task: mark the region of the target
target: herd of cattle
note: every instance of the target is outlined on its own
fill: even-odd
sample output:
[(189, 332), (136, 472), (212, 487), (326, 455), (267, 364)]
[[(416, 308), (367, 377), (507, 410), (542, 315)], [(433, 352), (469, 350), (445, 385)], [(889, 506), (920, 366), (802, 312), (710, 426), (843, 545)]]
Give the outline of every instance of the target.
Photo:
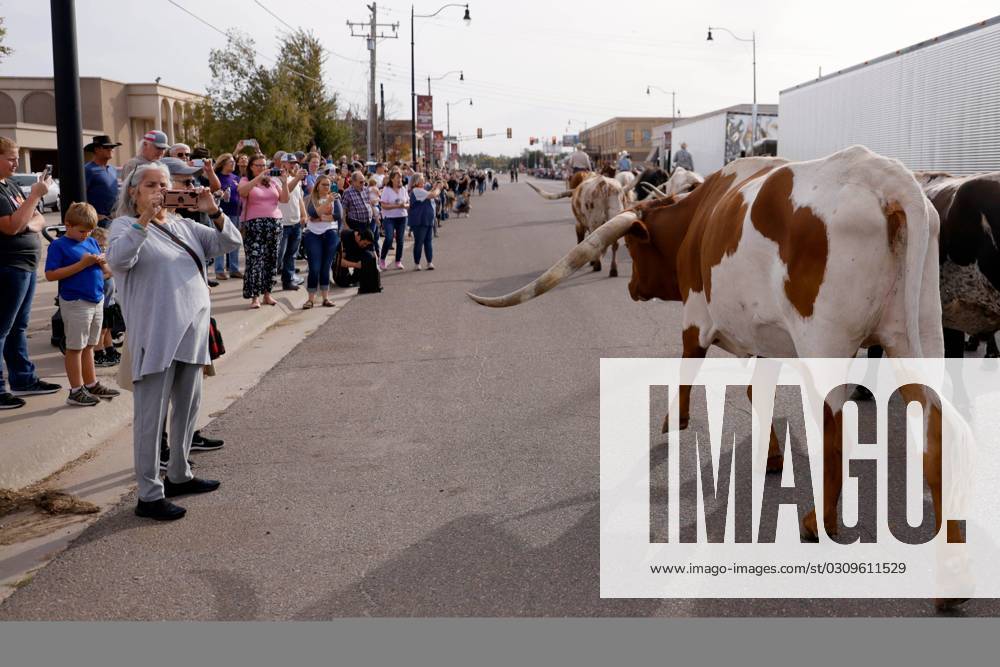
[[(961, 177), (938, 173), (913, 173), (898, 162), (856, 145), (821, 159), (799, 162), (771, 157), (740, 158), (705, 178), (678, 168), (671, 174), (649, 169), (637, 178), (578, 173), (563, 193), (536, 192), (551, 200), (569, 196), (576, 221), (577, 246), (530, 284), (498, 298), (468, 295), (483, 306), (515, 306), (550, 290), (588, 262), (598, 271), (605, 248), (612, 248), (611, 276), (617, 275), (615, 252), (622, 238), (633, 261), (628, 290), (634, 301), (658, 299), (682, 302), (683, 357), (701, 358), (713, 344), (737, 356), (851, 358), (863, 347), (881, 346), (890, 357), (964, 356), (964, 334), (990, 334), (1000, 328), (1000, 173)], [(941, 523), (941, 446), (939, 433), (929, 433), (923, 468), (932, 493), (938, 530)], [(824, 471), (823, 524), (828, 535), (837, 532), (836, 509), (842, 483), (840, 466)], [(839, 457), (842, 409), (846, 396), (827, 401), (827, 449)], [(921, 402), (926, 419), (940, 419), (940, 405), (913, 385), (905, 400)], [(803, 536), (815, 538), (818, 533), (815, 510), (802, 521)], [(681, 429), (688, 423), (689, 394), (682, 389), (679, 406)], [(946, 529), (949, 543), (965, 541), (959, 529), (949, 521)], [(941, 608), (961, 601), (940, 600)]]

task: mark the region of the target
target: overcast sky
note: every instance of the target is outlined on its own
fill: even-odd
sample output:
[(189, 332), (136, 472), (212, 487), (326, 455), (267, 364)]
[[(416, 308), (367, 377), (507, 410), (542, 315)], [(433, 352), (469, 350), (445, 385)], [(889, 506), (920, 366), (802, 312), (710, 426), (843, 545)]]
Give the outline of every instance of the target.
[[(445, 102), (472, 96), (474, 104), (452, 105), (452, 134), (499, 133), (497, 138), (463, 142), (461, 151), (514, 155), (527, 146), (529, 137), (572, 133), (616, 115), (670, 115), (670, 96), (654, 90), (650, 97), (645, 94), (647, 84), (676, 91), (679, 113), (693, 115), (752, 99), (751, 46), (718, 31), (713, 42), (706, 41), (707, 26), (722, 26), (747, 39), (755, 29), (758, 41), (758, 103), (776, 103), (782, 89), (834, 71), (993, 16), (1000, 10), (997, 0), (914, 1), (830, 0), (821, 3), (786, 0), (663, 2), (471, 0), (471, 26), (464, 26), (461, 7), (446, 8), (436, 18), (416, 20), (417, 92), (426, 93), (426, 76), (464, 69), (465, 82), (453, 75), (431, 84), (435, 99), (435, 128), (446, 128)], [(210, 79), (207, 62), (210, 49), (225, 44), (221, 35), (166, 0), (77, 0), (80, 74), (130, 82), (148, 82), (160, 75), (162, 83), (202, 93)], [(367, 109), (368, 56), (363, 38), (352, 38), (346, 20), (366, 21), (369, 15), (364, 2), (351, 0), (263, 0), (264, 5), (288, 24), (313, 30), (330, 51), (325, 78), (344, 103)], [(0, 75), (52, 76), (49, 3), (42, 0), (0, 0), (0, 16), (6, 17), (7, 43), (16, 53), (0, 65)], [(410, 62), (410, 4), (391, 0), (377, 3), (379, 22), (399, 22), (398, 38), (379, 42), (377, 81), (384, 84), (389, 118), (409, 118)], [(262, 63), (273, 57), (287, 28), (252, 0), (175, 1), (219, 29), (237, 28), (255, 38)], [(441, 2), (419, 2), (417, 13), (433, 13)], [(514, 139), (505, 139), (505, 128), (513, 127)]]

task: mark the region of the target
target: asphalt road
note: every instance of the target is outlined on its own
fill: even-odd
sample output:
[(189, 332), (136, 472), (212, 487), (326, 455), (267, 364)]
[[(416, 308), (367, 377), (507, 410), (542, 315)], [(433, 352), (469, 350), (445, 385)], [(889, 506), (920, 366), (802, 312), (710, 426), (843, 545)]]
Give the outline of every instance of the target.
[[(932, 605), (922, 600), (606, 600), (599, 598), (599, 361), (602, 356), (680, 356), (679, 305), (631, 302), (625, 290), (632, 264), (622, 248), (619, 279), (584, 271), (550, 294), (511, 310), (485, 309), (468, 300), (466, 290), (496, 295), (531, 279), (565, 253), (575, 240), (568, 203), (543, 201), (523, 183), (509, 185), (503, 177), (501, 191), (474, 198), (471, 218), (448, 222), (436, 244), (435, 272), (413, 272), (407, 244), (406, 271), (385, 273), (383, 294), (357, 297), (274, 368), (257, 387), (219, 416), (207, 431), (227, 439), (225, 451), (197, 456), (197, 474), (223, 480), (217, 493), (181, 499), (188, 517), (165, 526), (133, 517), (133, 497), (83, 534), (69, 549), (0, 607), (0, 619), (88, 619), (309, 620), (351, 616), (856, 616), (933, 615)], [(997, 614), (997, 601), (978, 600), (965, 605), (963, 615)]]

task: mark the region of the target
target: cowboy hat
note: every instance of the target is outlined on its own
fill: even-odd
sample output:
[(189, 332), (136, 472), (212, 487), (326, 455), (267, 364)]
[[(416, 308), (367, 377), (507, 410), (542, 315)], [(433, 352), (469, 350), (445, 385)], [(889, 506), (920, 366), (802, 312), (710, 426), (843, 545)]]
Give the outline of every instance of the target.
[(119, 142), (113, 142), (108, 135), (98, 135), (93, 138), (93, 140), (82, 149), (86, 152), (93, 152), (96, 147), (115, 148), (123, 145)]

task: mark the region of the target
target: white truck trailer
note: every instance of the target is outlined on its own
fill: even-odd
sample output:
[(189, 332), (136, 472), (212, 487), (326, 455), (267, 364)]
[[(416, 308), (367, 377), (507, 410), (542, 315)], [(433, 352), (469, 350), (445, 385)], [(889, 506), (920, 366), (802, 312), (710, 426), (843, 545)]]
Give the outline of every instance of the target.
[(963, 174), (1000, 170), (1000, 15), (782, 91), (780, 97), (782, 132), (777, 154), (793, 160), (815, 159), (859, 143), (880, 154), (899, 159), (911, 170), (929, 170)]
[[(707, 175), (722, 168), (725, 164), (741, 156), (742, 151), (747, 156), (751, 155), (752, 141), (751, 135), (752, 119), (752, 104), (740, 104), (676, 121), (671, 138), (672, 153), (675, 157), (682, 143), (686, 143), (693, 160), (695, 172)], [(778, 127), (778, 104), (758, 104), (758, 123), (757, 141), (777, 139)]]

